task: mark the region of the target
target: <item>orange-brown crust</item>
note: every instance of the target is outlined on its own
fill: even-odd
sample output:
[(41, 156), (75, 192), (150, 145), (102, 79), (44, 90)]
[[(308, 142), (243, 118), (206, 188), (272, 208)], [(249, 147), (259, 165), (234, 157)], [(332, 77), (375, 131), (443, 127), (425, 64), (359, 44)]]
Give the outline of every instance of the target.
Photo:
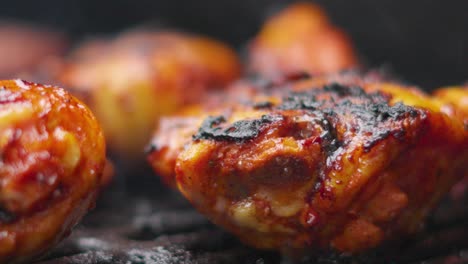
[(249, 66), (251, 71), (265, 75), (273, 76), (279, 73), (306, 72), (313, 74), (326, 73), (331, 73), (358, 66), (356, 55), (349, 38), (346, 34), (336, 27), (331, 24), (325, 13), (319, 6), (309, 3), (295, 3), (271, 18), (264, 25), (259, 33), (250, 44), (249, 49), (250, 53)]
[[(442, 101), (444, 104), (443, 111), (449, 115), (459, 119), (464, 123), (465, 129), (468, 134), (468, 84), (463, 86), (457, 86), (445, 87), (438, 89), (433, 93), (435, 97)], [(451, 191), (451, 197), (455, 199), (460, 199), (466, 195), (468, 188), (468, 172), (462, 180), (453, 187)]]
[(110, 42), (95, 42), (84, 47), (84, 51), (76, 51), (69, 66), (66, 66), (60, 77), (61, 81), (88, 104), (102, 124), (110, 148), (124, 158), (133, 159), (142, 155), (144, 146), (148, 141), (159, 117), (166, 114), (170, 114), (183, 105), (200, 101), (201, 96), (208, 90), (224, 86), (240, 75), (240, 65), (235, 52), (223, 44), (211, 39), (198, 36), (173, 32), (131, 32), (122, 35)]
[(464, 123), (468, 128), (468, 85), (463, 86), (454, 86), (441, 88), (436, 90), (433, 95), (437, 98), (446, 104), (446, 113), (453, 116), (458, 118), (464, 122)]
[[(270, 93), (269, 103), (259, 107), (254, 104), (239, 104), (235, 107), (219, 107), (203, 114), (198, 114), (198, 120), (192, 129), (193, 139), (188, 132), (190, 125), (184, 128), (185, 132), (181, 135), (175, 126), (171, 132), (179, 142), (171, 157), (176, 157), (176, 186), (197, 208), (216, 223), (226, 228), (248, 244), (261, 248), (277, 249), (289, 254), (324, 249), (334, 249), (342, 252), (355, 253), (378, 246), (382, 241), (417, 232), (421, 227), (428, 212), (442, 196), (466, 171), (464, 164), (468, 158), (468, 138), (461, 122), (442, 113), (443, 102), (430, 97), (417, 89), (390, 83), (379, 83), (361, 79), (355, 76), (316, 77), (314, 79), (290, 83), (286, 91), (278, 89)], [(151, 155), (159, 152), (157, 148)]]
[(0, 263), (22, 262), (41, 254), (69, 234), (71, 229), (94, 204), (105, 162), (105, 145), (102, 132), (90, 110), (79, 101), (60, 88), (48, 86), (18, 80), (14, 81), (0, 81), (0, 150), (2, 155), (0, 171)]

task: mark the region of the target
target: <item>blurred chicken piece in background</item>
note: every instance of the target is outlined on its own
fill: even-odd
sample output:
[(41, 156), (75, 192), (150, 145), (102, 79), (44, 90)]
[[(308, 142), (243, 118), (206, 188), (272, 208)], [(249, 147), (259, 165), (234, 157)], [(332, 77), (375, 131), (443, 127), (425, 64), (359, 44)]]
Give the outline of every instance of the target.
[(68, 46), (68, 42), (65, 36), (60, 33), (41, 27), (18, 23), (8, 22), (0, 22), (0, 79), (16, 78), (23, 75), (23, 73), (33, 70), (40, 64), (42, 64), (49, 59), (63, 55), (66, 51)]
[(170, 114), (184, 104), (198, 102), (204, 93), (213, 88), (222, 87), (240, 76), (241, 68), (235, 52), (222, 43), (205, 37), (174, 32), (131, 31), (123, 34), (107, 42), (96, 40), (83, 46), (73, 53), (69, 61), (65, 63), (64, 69), (58, 78), (61, 83), (86, 102), (97, 116), (104, 129), (109, 148), (122, 159), (130, 162), (142, 156), (144, 147), (160, 116)]
[(319, 6), (309, 3), (297, 3), (290, 6), (276, 15), (268, 19), (257, 36), (252, 41), (249, 48), (250, 53), (249, 66), (252, 72), (268, 76), (272, 76), (282, 73), (306, 72), (311, 74), (332, 73), (342, 70), (356, 67), (358, 64), (355, 52), (350, 39), (343, 31), (331, 24), (325, 12)]

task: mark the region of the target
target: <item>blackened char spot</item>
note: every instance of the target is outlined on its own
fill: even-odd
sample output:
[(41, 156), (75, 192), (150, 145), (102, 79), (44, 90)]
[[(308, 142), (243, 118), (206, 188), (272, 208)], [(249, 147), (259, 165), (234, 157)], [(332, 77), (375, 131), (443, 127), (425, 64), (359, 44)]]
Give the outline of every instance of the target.
[(197, 134), (193, 136), (194, 141), (195, 140), (204, 139), (215, 139), (216, 135), (218, 135), (221, 131), (222, 133), (222, 129), (219, 125), (225, 122), (226, 122), (226, 120), (224, 116), (208, 116), (203, 122)]
[[(300, 109), (309, 110), (323, 109), (327, 108), (330, 103), (338, 105), (337, 100), (341, 100), (340, 104), (350, 103), (349, 98), (353, 97), (366, 99), (379, 97), (379, 94), (367, 94), (361, 87), (355, 86), (350, 87), (335, 83), (319, 88), (312, 88), (306, 91), (300, 92), (292, 92), (287, 96), (283, 98), (282, 103), (278, 107), (278, 109), (287, 110), (296, 110)], [(317, 97), (324, 94), (331, 94), (330, 98), (327, 100), (318, 100)]]
[(372, 115), (370, 118), (380, 122), (386, 120), (390, 118), (396, 120), (401, 118), (408, 114), (412, 117), (417, 116), (417, 111), (412, 107), (403, 104), (403, 103), (399, 102), (392, 106), (390, 106), (385, 102), (382, 102), (374, 104), (370, 104), (368, 108), (368, 112)]
[(416, 109), (399, 102), (392, 106), (390, 106), (385, 102), (377, 102), (379, 103), (350, 106), (353, 113), (359, 119), (360, 132), (370, 134), (370, 136), (364, 144), (364, 151), (367, 152), (379, 142), (385, 139), (390, 135), (393, 135), (396, 139), (402, 140), (405, 134), (404, 130), (400, 127), (392, 129), (388, 127), (379, 126), (379, 124), (390, 120), (397, 121), (405, 117), (415, 117), (419, 115)]
[(337, 150), (342, 144), (338, 138), (336, 128), (334, 125), (337, 121), (333, 121), (334, 115), (333, 113), (326, 113), (317, 111), (313, 113), (315, 114), (319, 124), (323, 131), (320, 137), (322, 141), (322, 147), (327, 153), (329, 155)]
[(283, 110), (296, 110), (300, 109), (309, 110), (314, 110), (318, 108), (322, 105), (321, 102), (317, 101), (316, 97), (308, 92), (293, 92), (288, 96), (284, 98), (283, 98), (282, 102), (278, 107), (278, 109)]
[(322, 138), (328, 144), (324, 145), (324, 150), (330, 153), (336, 150), (341, 144), (333, 133), (336, 123), (344, 116), (353, 116), (356, 123), (356, 133), (361, 134), (368, 135), (366, 142), (364, 144), (364, 150), (369, 151), (375, 144), (391, 135), (400, 140), (404, 139), (404, 131), (396, 131), (402, 128), (393, 128), (381, 125), (388, 121), (397, 121), (406, 117), (413, 118), (422, 115), (421, 111), (400, 102), (391, 106), (388, 104), (389, 96), (378, 92), (368, 93), (362, 88), (358, 86), (353, 86), (349, 87), (341, 84), (333, 83), (319, 88), (312, 88), (302, 92), (292, 92), (282, 100), (276, 109), (283, 110), (306, 110), (319, 117), (324, 122), (329, 122), (328, 126), (321, 124), (324, 130)]
[(193, 136), (193, 140), (208, 139), (219, 141), (231, 141), (240, 142), (252, 139), (258, 136), (265, 124), (268, 124), (283, 119), (279, 116), (264, 115), (259, 119), (243, 120), (237, 121), (232, 124), (228, 126), (220, 126), (227, 121), (223, 116), (212, 117), (208, 117), (202, 124), (197, 134)]

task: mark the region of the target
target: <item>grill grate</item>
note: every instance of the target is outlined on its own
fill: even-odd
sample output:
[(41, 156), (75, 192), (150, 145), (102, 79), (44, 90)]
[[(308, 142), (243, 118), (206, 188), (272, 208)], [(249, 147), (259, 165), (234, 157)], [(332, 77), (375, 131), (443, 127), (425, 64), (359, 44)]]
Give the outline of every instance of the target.
[[(192, 264), (216, 263), (289, 264), (295, 262), (281, 257), (275, 253), (254, 250), (243, 245), (232, 236), (211, 224), (191, 207), (180, 195), (159, 187), (160, 183), (153, 177), (140, 179), (144, 186), (150, 186), (161, 189), (143, 190), (137, 185), (129, 191), (114, 187), (104, 195), (98, 204), (98, 208), (85, 218), (82, 224), (76, 228), (70, 237), (59, 245), (38, 263), (43, 264), (76, 264), (80, 263), (95, 264), (131, 264), (164, 264), (181, 263)], [(461, 263), (468, 263), (468, 205), (463, 198), (458, 202), (444, 202), (436, 211), (430, 221), (426, 232), (413, 240), (397, 246), (385, 246), (385, 251), (377, 250), (370, 254), (351, 258), (344, 256), (330, 254), (316, 258), (300, 261), (300, 263), (339, 264), (344, 263), (382, 263), (383, 259), (392, 263), (456, 264)]]

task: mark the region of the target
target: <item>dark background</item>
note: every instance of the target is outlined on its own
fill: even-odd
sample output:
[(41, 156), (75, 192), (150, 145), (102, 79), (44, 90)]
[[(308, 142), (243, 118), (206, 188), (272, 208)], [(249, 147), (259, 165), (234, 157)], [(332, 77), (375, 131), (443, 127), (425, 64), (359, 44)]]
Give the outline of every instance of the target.
[[(461, 83), (468, 81), (468, 0), (429, 0), (421, 1), (385, 0), (317, 0), (329, 13), (335, 23), (346, 30), (352, 37), (358, 50), (370, 66), (386, 65), (391, 67), (395, 73), (409, 81), (430, 88), (445, 85)], [(215, 0), (206, 1), (174, 0), (38, 0), (34, 1), (20, 0), (0, 0), (0, 18), (14, 18), (57, 27), (70, 35), (76, 41), (87, 35), (114, 33), (144, 23), (154, 23), (209, 35), (228, 42), (238, 48), (242, 48), (246, 41), (256, 33), (264, 19), (274, 11), (292, 1), (270, 0), (247, 0), (243, 1)]]

